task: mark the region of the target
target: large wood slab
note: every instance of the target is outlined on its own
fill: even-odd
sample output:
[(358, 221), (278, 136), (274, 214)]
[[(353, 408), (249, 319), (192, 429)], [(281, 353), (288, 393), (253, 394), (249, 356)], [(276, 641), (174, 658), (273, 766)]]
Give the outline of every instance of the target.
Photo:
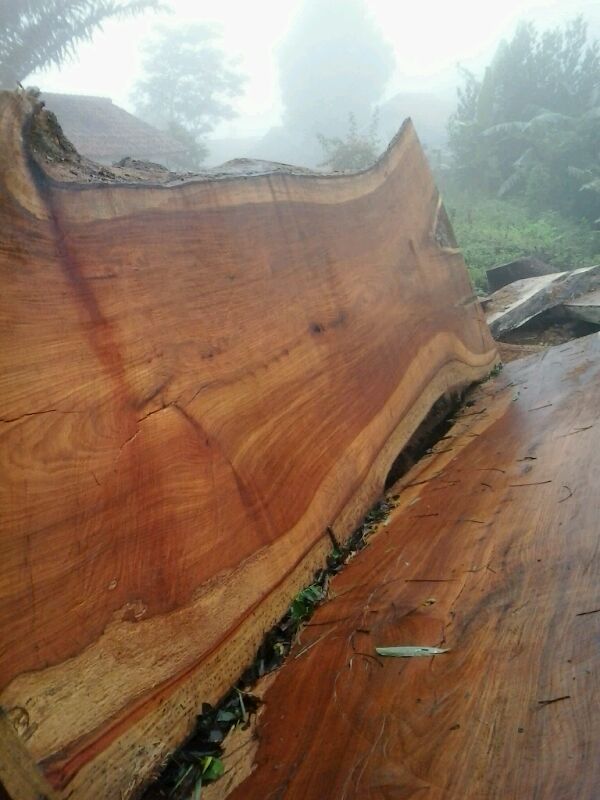
[[(466, 409), (433, 455), (422, 460), (390, 493), (399, 495), (397, 507), (371, 543), (331, 584), (332, 600), (321, 606), (264, 696), (265, 704), (247, 760), (235, 752), (227, 762), (230, 771), (206, 798), (223, 797), (240, 774), (254, 770), (229, 796), (229, 800), (514, 800), (594, 800), (600, 796), (600, 529), (600, 334), (507, 365), (499, 378), (477, 389), (476, 404)], [(376, 645), (439, 645), (451, 651), (433, 658), (376, 658)]]
[(110, 183), (111, 171), (87, 169), (68, 149), (46, 115), (21, 95), (0, 95), (1, 456), (2, 464), (0, 568), (0, 703), (31, 757), (60, 798), (127, 798), (192, 728), (202, 701), (215, 702), (250, 662), (262, 637), (329, 550), (328, 525), (343, 540), (380, 493), (393, 460), (437, 399), (487, 374), (497, 356), (413, 127), (408, 122), (377, 166), (363, 174), (315, 177), (280, 166), (256, 176), (213, 176), (166, 185)]

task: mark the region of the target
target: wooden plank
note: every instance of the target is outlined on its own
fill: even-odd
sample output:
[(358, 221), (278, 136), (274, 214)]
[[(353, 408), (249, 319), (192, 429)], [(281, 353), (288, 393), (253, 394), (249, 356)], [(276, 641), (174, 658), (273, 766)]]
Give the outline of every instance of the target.
[(326, 557), (329, 525), (343, 540), (379, 494), (394, 458), (438, 398), (485, 375), (498, 358), (416, 136), (409, 122), (374, 169), (355, 175), (328, 177), (263, 166), (263, 174), (200, 178), (167, 186), (110, 182), (112, 171), (90, 167), (69, 151), (44, 111), (32, 113), (26, 97), (0, 96), (0, 209), (2, 470), (0, 565), (0, 704), (6, 709), (25, 708), (29, 722), (22, 734), (28, 750), (61, 797), (98, 799), (130, 796), (188, 733), (203, 701), (215, 702), (252, 659), (262, 636)]
[(538, 314), (561, 305), (565, 302), (584, 294), (600, 288), (600, 264), (567, 272), (563, 272), (520, 280), (494, 292), (487, 300), (485, 309), (487, 321), (494, 336), (497, 337), (524, 324)]
[[(320, 607), (268, 691), (255, 735), (257, 749), (251, 775), (228, 796), (230, 800), (337, 800), (480, 799), (593, 800), (600, 796), (599, 634), (600, 622), (599, 474), (600, 470), (600, 334), (509, 364), (497, 379), (482, 386), (435, 454), (422, 460), (390, 493), (400, 495), (389, 522), (331, 584), (331, 600)], [(433, 658), (394, 659), (375, 658), (376, 645), (430, 645), (450, 648), (450, 652)], [(217, 783), (206, 798), (223, 797)], [(231, 770), (222, 786), (236, 782)]]
[(534, 256), (527, 256), (515, 260), (492, 267), (486, 270), (486, 276), (490, 290), (493, 292), (509, 284), (519, 280), (547, 275), (557, 271), (552, 267)]
[(593, 324), (600, 325), (600, 288), (565, 303), (563, 307), (569, 316)]

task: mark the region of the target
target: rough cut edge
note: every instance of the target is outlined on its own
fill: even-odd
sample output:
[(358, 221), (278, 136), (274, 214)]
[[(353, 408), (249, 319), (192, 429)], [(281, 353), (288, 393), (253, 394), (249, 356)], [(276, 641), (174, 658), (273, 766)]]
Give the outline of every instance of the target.
[(26, 120), (22, 139), (48, 178), (59, 183), (83, 183), (95, 185), (110, 184), (134, 184), (143, 183), (147, 186), (175, 186), (190, 182), (208, 182), (229, 179), (249, 178), (278, 174), (282, 175), (332, 179), (376, 172), (384, 166), (396, 144), (413, 125), (410, 118), (405, 119), (385, 150), (371, 166), (361, 170), (325, 172), (288, 164), (259, 159), (235, 158), (220, 165), (197, 172), (180, 172), (172, 171), (159, 164), (127, 158), (110, 167), (98, 164), (79, 154), (74, 146), (66, 136), (55, 114), (44, 107), (44, 102), (18, 90), (15, 94), (19, 99), (25, 112)]
[(500, 358), (503, 363), (508, 363), (512, 361), (524, 358), (547, 349), (544, 345), (521, 345), (497, 342), (497, 345)]
[(576, 299), (564, 303), (563, 307), (568, 316), (574, 319), (580, 320), (594, 324), (600, 325), (600, 288), (581, 296)]

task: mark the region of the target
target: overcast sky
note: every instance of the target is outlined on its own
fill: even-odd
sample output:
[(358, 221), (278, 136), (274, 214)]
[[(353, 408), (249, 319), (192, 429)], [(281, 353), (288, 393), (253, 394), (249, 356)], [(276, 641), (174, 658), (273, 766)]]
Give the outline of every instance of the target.
[[(272, 124), (276, 124), (281, 110), (277, 82), (277, 48), (290, 26), (302, 0), (167, 0), (174, 15), (147, 14), (136, 19), (108, 22), (91, 42), (81, 45), (75, 59), (58, 70), (53, 69), (30, 77), (26, 82), (50, 91), (109, 96), (121, 106), (132, 109), (130, 90), (140, 72), (142, 42), (161, 21), (200, 21), (217, 23), (222, 31), (222, 47), (228, 54), (239, 59), (239, 68), (247, 75), (246, 92), (235, 102), (240, 115), (233, 121), (221, 125), (216, 133), (221, 136), (241, 136), (264, 133)], [(551, 26), (581, 12), (593, 23), (595, 35), (600, 35), (600, 3), (595, 0), (493, 0), (423, 0), (407, 3), (397, 0), (366, 0), (371, 12), (395, 50), (397, 69), (387, 91), (388, 97), (398, 91), (450, 91), (455, 79), (457, 62), (479, 69), (485, 64), (502, 38), (511, 34), (520, 18), (532, 19), (544, 26)]]

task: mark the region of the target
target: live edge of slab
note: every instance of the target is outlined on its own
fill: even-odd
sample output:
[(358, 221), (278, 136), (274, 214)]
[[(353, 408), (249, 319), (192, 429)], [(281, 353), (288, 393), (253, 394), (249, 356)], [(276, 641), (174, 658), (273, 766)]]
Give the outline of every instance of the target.
[[(268, 687), (252, 748), (252, 772), (244, 779), (232, 769), (213, 796), (229, 793), (229, 800), (403, 800), (414, 798), (432, 800), (591, 800), (600, 797), (600, 686), (598, 664), (600, 636), (600, 400), (600, 335), (593, 335), (507, 365), (498, 378), (476, 389), (475, 404), (464, 409), (447, 437), (390, 492), (399, 498), (388, 524), (374, 536), (369, 547), (332, 582), (331, 600), (319, 608), (285, 666)], [(375, 657), (376, 645), (441, 645), (451, 652), (431, 658), (397, 659)]]

